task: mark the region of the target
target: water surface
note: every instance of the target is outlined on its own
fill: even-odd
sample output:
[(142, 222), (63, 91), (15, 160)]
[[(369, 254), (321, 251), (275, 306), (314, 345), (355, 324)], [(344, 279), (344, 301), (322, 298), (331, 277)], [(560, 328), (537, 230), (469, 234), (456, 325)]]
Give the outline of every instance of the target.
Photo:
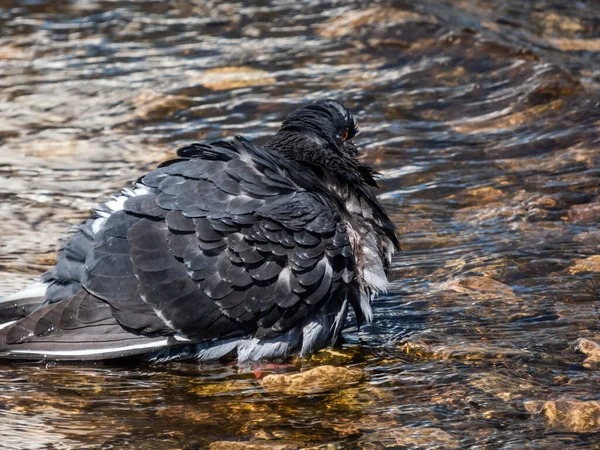
[(276, 131), (284, 116), (298, 106), (327, 97), (341, 99), (356, 112), (361, 132), (356, 140), (366, 160), (382, 174), (380, 195), (398, 228), (403, 247), (393, 264), (390, 293), (376, 302), (374, 323), (356, 332), (349, 322), (343, 356), (295, 363), (290, 372), (327, 362), (361, 368), (369, 377), (364, 383), (330, 393), (289, 395), (266, 392), (253, 374), (233, 366), (41, 365), (1, 365), (0, 378), (0, 445), (9, 448), (387, 448), (600, 448), (599, 425), (577, 426), (538, 412), (552, 401), (597, 401), (599, 372), (573, 344), (580, 337), (600, 342), (598, 298), (600, 294), (600, 108), (600, 7), (594, 2), (483, 0), (402, 2), (306, 1), (209, 2), (109, 1), (2, 1), (0, 8), (0, 295), (18, 290), (49, 268), (67, 231), (88, 216), (93, 207), (193, 140), (216, 139), (238, 133), (261, 143)]

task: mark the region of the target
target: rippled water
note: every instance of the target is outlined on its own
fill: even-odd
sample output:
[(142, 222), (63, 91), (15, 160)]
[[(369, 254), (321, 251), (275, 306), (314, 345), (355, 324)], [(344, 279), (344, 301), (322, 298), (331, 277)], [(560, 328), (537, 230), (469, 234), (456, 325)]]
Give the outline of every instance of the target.
[[(600, 421), (598, 364), (575, 350), (574, 342), (581, 337), (599, 342), (600, 250), (600, 8), (596, 2), (484, 0), (358, 3), (352, 1), (162, 2), (1, 0), (0, 15), (0, 295), (17, 290), (49, 267), (67, 230), (88, 215), (93, 206), (172, 154), (174, 149), (194, 139), (213, 139), (238, 133), (260, 142), (276, 131), (282, 118), (297, 106), (326, 97), (340, 98), (356, 111), (361, 132), (357, 140), (366, 160), (381, 172), (381, 196), (399, 229), (404, 251), (394, 259), (391, 294), (377, 301), (375, 323), (357, 332), (349, 328), (343, 354), (297, 363), (290, 371), (327, 363), (359, 367), (369, 376), (362, 384), (328, 393), (295, 395), (266, 392), (254, 376), (232, 366), (59, 366), (5, 365), (0, 366), (0, 445), (9, 448), (384, 448), (600, 448)], [(553, 401), (564, 401), (561, 412), (552, 414)], [(583, 415), (574, 401), (582, 401), (591, 408)]]

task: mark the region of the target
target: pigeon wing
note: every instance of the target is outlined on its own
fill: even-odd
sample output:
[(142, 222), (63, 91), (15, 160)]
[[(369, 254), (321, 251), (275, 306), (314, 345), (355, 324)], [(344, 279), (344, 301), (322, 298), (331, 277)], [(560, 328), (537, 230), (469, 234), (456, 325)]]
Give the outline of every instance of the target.
[[(209, 144), (194, 144), (179, 151), (180, 158), (166, 163), (139, 180), (136, 195), (132, 190), (97, 228), (87, 221), (73, 238), (82, 241), (68, 243), (57, 264), (55, 281), (63, 274), (68, 289), (81, 285), (79, 292), (66, 298), (67, 290), (55, 291), (51, 302), (1, 331), (0, 350), (7, 354), (18, 347), (20, 354), (68, 354), (75, 359), (91, 359), (139, 353), (146, 349), (177, 344), (178, 337), (195, 342), (238, 337), (273, 338), (303, 324), (322, 309), (335, 313), (343, 308), (349, 291), (354, 291), (354, 259), (345, 227), (336, 205), (328, 203), (327, 198), (300, 188), (293, 178), (303, 176), (302, 185), (306, 185), (310, 172), (301, 173), (282, 159), (239, 138)], [(76, 262), (69, 267), (67, 257)]]

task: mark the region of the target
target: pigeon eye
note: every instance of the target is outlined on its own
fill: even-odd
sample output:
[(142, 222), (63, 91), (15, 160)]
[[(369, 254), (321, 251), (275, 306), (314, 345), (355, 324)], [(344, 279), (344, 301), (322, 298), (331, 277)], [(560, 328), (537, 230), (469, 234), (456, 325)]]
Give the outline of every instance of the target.
[(344, 141), (347, 140), (349, 136), (349, 132), (348, 128), (346, 128), (342, 131), (341, 135), (341, 139)]

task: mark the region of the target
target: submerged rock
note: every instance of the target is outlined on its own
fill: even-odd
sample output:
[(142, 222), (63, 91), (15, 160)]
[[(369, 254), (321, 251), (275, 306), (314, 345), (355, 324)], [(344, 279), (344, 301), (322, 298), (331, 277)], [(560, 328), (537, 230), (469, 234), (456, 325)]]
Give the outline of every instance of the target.
[(365, 26), (374, 24), (383, 27), (411, 21), (432, 20), (414, 12), (399, 9), (376, 6), (370, 8), (353, 11), (350, 11), (340, 16), (335, 17), (324, 23), (317, 31), (321, 36), (330, 38), (354, 34)]
[(487, 394), (492, 395), (504, 401), (509, 401), (530, 396), (532, 392), (536, 390), (536, 386), (525, 379), (517, 377), (513, 375), (509, 376), (508, 375), (485, 372), (487, 373), (475, 374), (470, 378), (468, 385)]
[(5, 42), (0, 49), (0, 61), (5, 60), (33, 60), (35, 56), (34, 51), (29, 48), (21, 47), (15, 45), (9, 44)]
[(529, 351), (498, 346), (491, 344), (484, 343), (478, 344), (440, 344), (432, 345), (421, 342), (406, 342), (401, 345), (401, 350), (408, 354), (422, 358), (433, 359), (456, 359), (467, 360), (498, 359), (522, 356), (532, 356), (533, 354)]
[(482, 187), (468, 190), (459, 194), (453, 194), (446, 198), (449, 200), (453, 200), (457, 201), (461, 204), (470, 205), (486, 205), (492, 202), (498, 201), (504, 198), (505, 194), (500, 190), (496, 188), (487, 186), (489, 187)]
[(161, 408), (156, 411), (156, 416), (160, 418), (176, 418), (181, 421), (188, 422), (198, 425), (209, 426), (214, 419), (209, 410), (198, 410), (180, 405), (176, 405), (174, 406), (166, 406)]
[(438, 286), (443, 289), (448, 289), (459, 293), (463, 293), (475, 298), (480, 299), (501, 297), (504, 300), (512, 302), (523, 300), (516, 295), (511, 287), (493, 279), (488, 277), (472, 276), (467, 276), (453, 279)]
[(238, 393), (251, 387), (251, 386), (248, 382), (230, 381), (232, 382), (208, 383), (193, 383), (189, 391), (189, 392), (199, 396), (213, 397), (214, 395), (225, 394)]
[[(369, 385), (365, 385), (357, 387), (352, 387), (335, 392), (327, 399), (327, 409), (331, 411), (340, 411), (340, 413), (347, 413), (351, 411), (363, 412), (367, 407), (381, 405), (385, 403), (392, 404), (394, 399), (393, 394), (389, 391)], [(352, 425), (359, 426), (356, 422)]]
[(529, 412), (537, 414), (542, 414), (551, 427), (578, 433), (600, 432), (600, 402), (594, 401), (560, 400), (558, 401), (529, 401), (525, 403), (525, 407)]
[(548, 40), (553, 46), (565, 51), (585, 51), (596, 52), (600, 51), (600, 39), (596, 38), (586, 39), (576, 38), (578, 39), (566, 38), (552, 38)]
[(327, 348), (321, 350), (316, 353), (312, 354), (309, 358), (310, 363), (313, 363), (321, 365), (336, 365), (349, 364), (355, 362), (361, 358), (361, 348), (357, 346), (355, 347), (347, 347), (339, 349)]
[(600, 217), (600, 202), (596, 202), (594, 203), (576, 205), (572, 206), (568, 212), (568, 221), (577, 223), (582, 222), (590, 222), (597, 221)]
[(600, 363), (600, 344), (585, 338), (579, 338), (575, 343), (575, 349), (588, 356), (589, 357), (585, 359), (583, 364), (587, 367)]
[(359, 444), (359, 448), (369, 450), (388, 448), (406, 447), (412, 449), (416, 448), (439, 449), (451, 449), (458, 448), (459, 444), (458, 440), (448, 433), (438, 428), (417, 428), (403, 427), (379, 431), (368, 436)]
[(271, 374), (266, 376), (261, 380), (264, 388), (269, 391), (290, 394), (317, 393), (345, 387), (349, 385), (353, 385), (366, 378), (366, 375), (361, 369), (340, 367), (325, 365), (302, 372), (288, 375), (280, 374)]
[(582, 272), (600, 272), (600, 255), (596, 255), (577, 261), (574, 266), (572, 266), (569, 270), (571, 274), (574, 274)]
[(283, 442), (257, 441), (217, 441), (209, 444), (209, 450), (297, 450), (306, 448), (305, 444), (298, 442)]
[(211, 69), (203, 71), (194, 71), (187, 74), (191, 82), (196, 84), (200, 84), (209, 89), (216, 91), (226, 90), (254, 86), (258, 86), (271, 85), (277, 81), (267, 71), (244, 66), (239, 67), (226, 67)]
[(389, 415), (375, 408), (373, 411), (378, 411), (375, 414), (371, 413), (362, 415), (358, 418), (355, 416), (341, 413), (336, 415), (334, 420), (327, 423), (327, 426), (343, 437), (367, 435), (389, 429), (395, 429), (398, 425), (398, 421)]
[(193, 99), (182, 95), (175, 95), (163, 94), (151, 91), (145, 91), (131, 101), (136, 108), (135, 113), (135, 117), (140, 119), (151, 120), (163, 119), (168, 116), (179, 111), (190, 108), (194, 103)]

